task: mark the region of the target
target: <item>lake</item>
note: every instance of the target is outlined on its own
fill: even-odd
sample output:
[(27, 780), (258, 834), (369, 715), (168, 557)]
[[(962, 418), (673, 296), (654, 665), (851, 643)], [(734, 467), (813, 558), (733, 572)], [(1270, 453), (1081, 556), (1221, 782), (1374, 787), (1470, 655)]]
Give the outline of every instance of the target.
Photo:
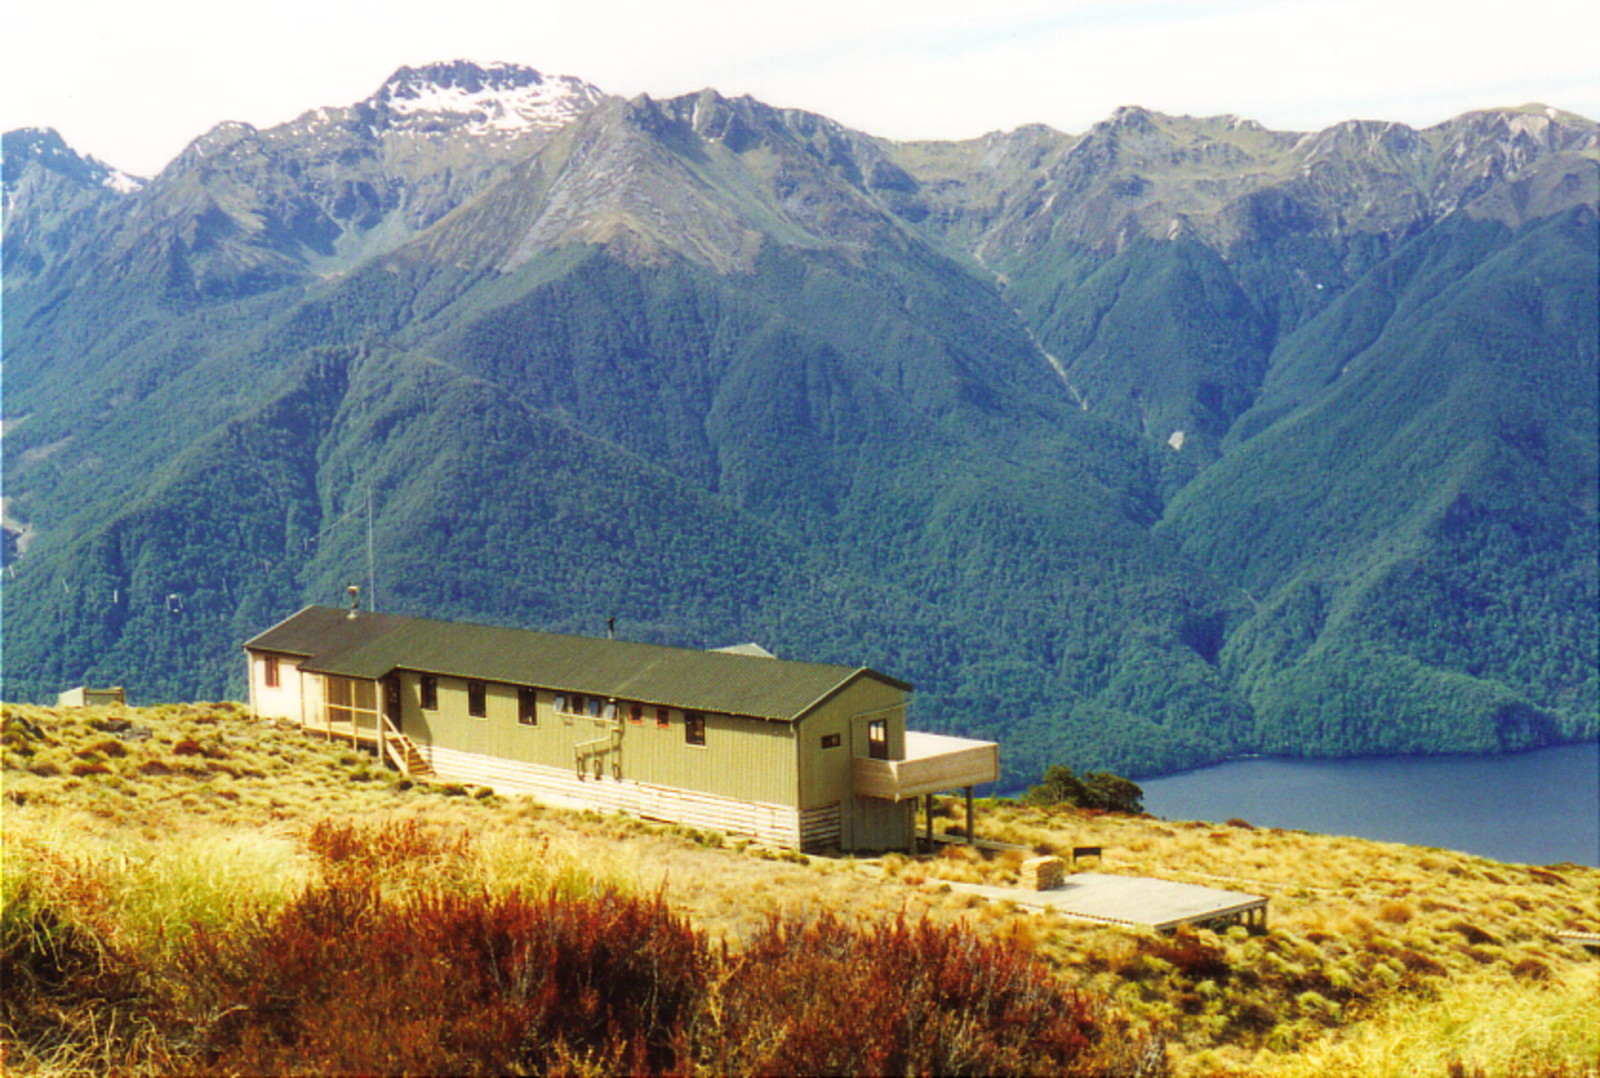
[(1166, 818), (1220, 821), (1236, 817), (1258, 825), (1453, 849), (1512, 863), (1545, 864), (1568, 862), (1600, 866), (1600, 744), (1586, 744), (1492, 756), (1409, 757), (1332, 760), (1254, 758), (1142, 781), (1146, 811)]

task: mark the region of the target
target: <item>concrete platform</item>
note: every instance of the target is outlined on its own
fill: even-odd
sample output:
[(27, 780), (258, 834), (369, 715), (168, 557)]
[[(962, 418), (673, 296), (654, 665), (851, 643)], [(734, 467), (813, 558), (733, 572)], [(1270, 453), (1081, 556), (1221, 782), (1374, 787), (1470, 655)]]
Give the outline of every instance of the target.
[(1052, 911), (1071, 917), (1107, 923), (1150, 927), (1166, 932), (1181, 925), (1220, 928), (1239, 923), (1258, 929), (1266, 928), (1267, 897), (1145, 877), (1087, 873), (1067, 875), (1061, 887), (1045, 891), (952, 882), (951, 889)]

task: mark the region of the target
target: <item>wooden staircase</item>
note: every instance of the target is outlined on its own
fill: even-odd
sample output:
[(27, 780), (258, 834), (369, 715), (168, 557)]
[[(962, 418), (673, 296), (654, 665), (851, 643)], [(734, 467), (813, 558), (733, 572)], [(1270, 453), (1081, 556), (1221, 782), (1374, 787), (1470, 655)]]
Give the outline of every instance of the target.
[(382, 719), (385, 729), (381, 742), (386, 763), (391, 763), (408, 777), (425, 778), (434, 775), (433, 768), (412, 740), (393, 725), (386, 716)]
[(621, 779), (620, 758), (617, 754), (620, 750), (621, 722), (616, 719), (590, 718), (590, 722), (606, 731), (599, 736), (574, 743), (576, 774), (581, 779), (588, 777), (591, 771), (595, 779), (601, 778), (608, 757), (610, 761), (610, 769), (614, 778)]

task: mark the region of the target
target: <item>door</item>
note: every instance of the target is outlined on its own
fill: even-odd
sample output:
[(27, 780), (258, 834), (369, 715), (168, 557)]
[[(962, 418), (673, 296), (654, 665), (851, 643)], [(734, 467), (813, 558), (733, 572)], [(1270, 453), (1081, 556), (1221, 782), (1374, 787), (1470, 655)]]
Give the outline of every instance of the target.
[(396, 730), (401, 730), (402, 709), (401, 702), (401, 685), (398, 677), (391, 675), (383, 680), (384, 712), (385, 716)]
[(868, 757), (877, 760), (886, 760), (890, 759), (887, 723), (887, 719), (874, 719), (868, 723)]

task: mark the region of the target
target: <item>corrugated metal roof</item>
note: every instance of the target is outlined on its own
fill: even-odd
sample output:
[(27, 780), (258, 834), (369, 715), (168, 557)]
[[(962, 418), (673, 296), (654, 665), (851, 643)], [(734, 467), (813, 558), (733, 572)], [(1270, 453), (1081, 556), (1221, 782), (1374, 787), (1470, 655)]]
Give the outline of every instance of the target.
[(791, 661), (501, 627), (363, 612), (353, 619), (342, 609), (310, 606), (247, 642), (245, 647), (306, 657), (303, 670), (373, 680), (399, 669), (606, 696), (650, 704), (782, 720), (798, 718), (859, 676), (867, 676), (909, 692), (910, 685), (871, 669)]

